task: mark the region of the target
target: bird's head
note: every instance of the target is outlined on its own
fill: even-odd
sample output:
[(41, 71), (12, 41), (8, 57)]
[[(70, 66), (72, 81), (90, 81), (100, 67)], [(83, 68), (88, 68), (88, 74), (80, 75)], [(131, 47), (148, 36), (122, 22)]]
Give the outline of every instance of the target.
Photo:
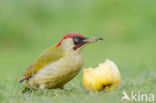
[(96, 41), (103, 40), (103, 38), (89, 37), (85, 37), (82, 35), (78, 33), (70, 33), (66, 35), (62, 38), (62, 39), (56, 46), (56, 47), (60, 47), (60, 46), (65, 50), (68, 52), (72, 51), (73, 52), (79, 52), (83, 49), (82, 48), (86, 46), (87, 44), (92, 43)]

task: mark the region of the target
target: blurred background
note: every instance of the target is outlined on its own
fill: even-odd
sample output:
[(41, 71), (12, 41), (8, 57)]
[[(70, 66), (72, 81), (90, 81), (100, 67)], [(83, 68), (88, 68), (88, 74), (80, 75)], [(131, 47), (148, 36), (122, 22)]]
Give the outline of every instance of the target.
[[(21, 77), (26, 69), (40, 54), (44, 50), (52, 45), (56, 45), (61, 39), (64, 35), (72, 32), (76, 32), (90, 37), (104, 37), (103, 42), (91, 44), (83, 50), (83, 54), (85, 63), (83, 68), (92, 66), (93, 67), (97, 66), (99, 62), (104, 62), (106, 58), (115, 62), (119, 67), (122, 77), (122, 85), (124, 85), (126, 80), (128, 82), (136, 78), (139, 80), (150, 78), (154, 78), (152, 83), (155, 83), (156, 77), (154, 75), (156, 72), (155, 66), (156, 67), (156, 23), (156, 0), (1, 0), (0, 3), (0, 89), (3, 88), (3, 92), (10, 91), (17, 85), (18, 81)], [(73, 83), (81, 83), (82, 70), (81, 72), (73, 81)], [(137, 81), (132, 83), (137, 84)]]

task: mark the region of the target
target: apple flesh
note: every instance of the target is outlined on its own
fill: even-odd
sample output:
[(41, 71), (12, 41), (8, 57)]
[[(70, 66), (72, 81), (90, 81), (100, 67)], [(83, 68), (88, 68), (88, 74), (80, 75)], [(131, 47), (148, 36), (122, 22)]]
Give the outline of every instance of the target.
[(89, 68), (84, 70), (83, 75), (83, 81), (84, 87), (94, 91), (101, 91), (99, 90), (109, 91), (117, 87), (118, 87), (118, 86), (120, 82), (120, 73), (118, 68), (112, 61), (108, 60), (107, 60), (103, 63), (99, 64), (99, 66), (93, 69), (94, 68)]

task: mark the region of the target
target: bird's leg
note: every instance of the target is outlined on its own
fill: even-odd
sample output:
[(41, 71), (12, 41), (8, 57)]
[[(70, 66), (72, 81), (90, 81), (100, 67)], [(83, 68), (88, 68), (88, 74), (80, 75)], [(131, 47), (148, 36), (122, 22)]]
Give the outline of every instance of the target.
[(22, 94), (26, 93), (27, 92), (31, 93), (33, 90), (33, 89), (26, 87), (22, 90)]
[(64, 90), (65, 89), (64, 86), (63, 84), (63, 86), (59, 86), (54, 88), (55, 89), (59, 89)]
[(58, 88), (64, 90), (65, 89), (64, 86)]

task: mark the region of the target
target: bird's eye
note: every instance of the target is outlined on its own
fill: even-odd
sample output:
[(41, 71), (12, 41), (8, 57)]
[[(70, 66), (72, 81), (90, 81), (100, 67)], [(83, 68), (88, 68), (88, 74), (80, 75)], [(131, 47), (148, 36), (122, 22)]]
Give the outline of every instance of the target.
[(77, 44), (79, 42), (79, 38), (74, 38), (74, 40)]

